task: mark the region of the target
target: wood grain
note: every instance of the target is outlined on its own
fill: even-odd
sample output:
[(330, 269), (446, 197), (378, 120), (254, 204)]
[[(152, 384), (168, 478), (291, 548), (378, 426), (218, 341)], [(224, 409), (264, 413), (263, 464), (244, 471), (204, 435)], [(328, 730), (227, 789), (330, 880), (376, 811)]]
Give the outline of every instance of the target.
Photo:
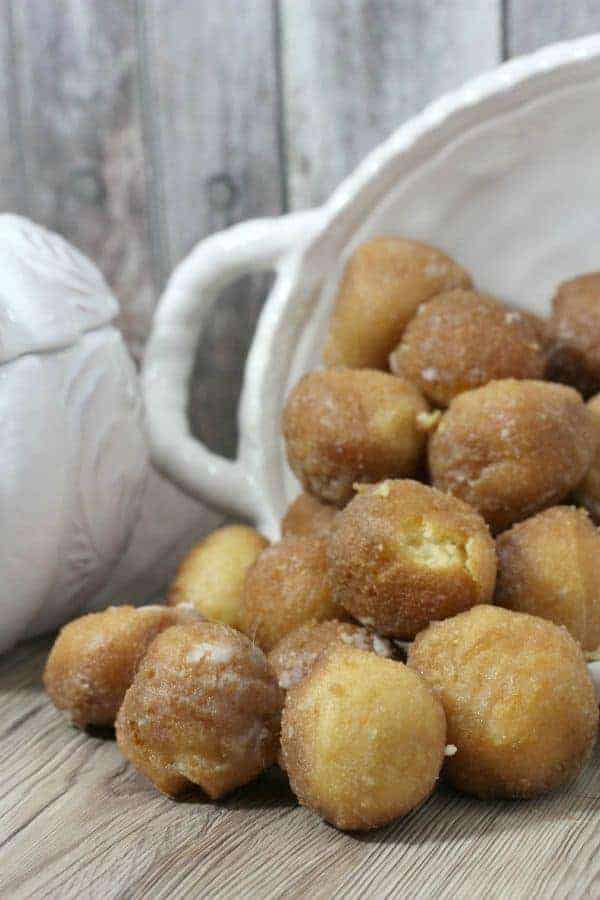
[(281, 0), (282, 62), (285, 98), (285, 139), (291, 207), (303, 207), (322, 202), (336, 185), (375, 146), (428, 101), (461, 84), (467, 78), (498, 63), (501, 51), (501, 21), (500, 0), (449, 0), (443, 3), (433, 0), (407, 3), (391, 0)]
[(146, 213), (146, 179), (140, 114), (135, 8), (128, 0), (105, 0), (101, 3), (90, 3), (85, 0), (28, 0), (27, 4), (12, 0), (12, 12), (17, 46), (16, 63), (22, 126), (22, 148), (27, 179), (28, 211), (32, 218), (59, 231), (95, 259), (123, 303), (122, 325), (132, 348), (138, 353), (147, 334), (154, 300), (150, 238)]
[(44, 640), (27, 644), (0, 660), (0, 735), (3, 775), (0, 790), (0, 896), (14, 898), (141, 898), (283, 898), (434, 897), (438, 898), (485, 897), (494, 900), (523, 900), (538, 896), (553, 900), (598, 896), (600, 880), (600, 833), (596, 825), (600, 804), (600, 752), (573, 786), (547, 798), (525, 803), (480, 803), (441, 787), (423, 807), (388, 828), (361, 835), (343, 835), (297, 805), (283, 776), (276, 769), (220, 804), (195, 802), (176, 803), (160, 795), (122, 759), (114, 740), (90, 736), (72, 729), (41, 693), (40, 677), (49, 642)]
[(600, 30), (600, 4), (595, 0), (580, 0), (576, 3), (565, 0), (554, 0), (550, 3), (545, 0), (507, 0), (506, 5), (505, 36), (505, 52), (507, 57), (530, 52), (550, 42), (576, 38)]
[[(148, 0), (144, 11), (149, 88), (148, 99), (152, 109), (152, 139), (160, 175), (156, 183), (161, 214), (161, 269), (165, 275), (200, 238), (243, 219), (280, 213), (283, 208), (283, 189), (278, 140), (278, 79), (276, 61), (276, 20), (271, 0), (207, 0), (200, 5), (194, 0)], [(246, 354), (269, 281), (264, 278), (245, 278), (217, 302), (211, 324), (199, 345), (191, 399), (191, 411), (195, 432), (214, 448), (233, 456), (237, 441), (236, 408)]]
[(12, 10), (8, 3), (0, 8), (0, 212), (14, 212), (25, 213), (29, 205), (25, 183), (25, 172), (22, 148), (21, 119), (17, 86), (17, 75), (15, 61), (16, 48)]

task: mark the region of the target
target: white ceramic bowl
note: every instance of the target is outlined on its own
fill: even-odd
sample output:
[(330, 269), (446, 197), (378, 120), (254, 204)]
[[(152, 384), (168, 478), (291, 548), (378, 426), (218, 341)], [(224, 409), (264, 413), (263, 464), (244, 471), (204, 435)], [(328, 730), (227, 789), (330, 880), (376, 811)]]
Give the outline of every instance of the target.
[[(438, 245), (472, 271), (479, 287), (528, 310), (544, 312), (557, 282), (600, 266), (600, 34), (585, 39), (557, 45), (507, 63), (429, 106), (366, 158), (323, 207), (308, 212), (244, 223), (201, 242), (174, 272), (157, 309), (145, 362), (144, 385), (152, 456), (157, 465), (188, 492), (228, 512), (251, 517), (269, 538), (277, 537), (279, 518), (299, 488), (286, 466), (280, 434), (280, 413), (286, 394), (302, 373), (317, 365), (336, 286), (345, 261), (356, 245), (375, 234), (400, 234)], [(188, 384), (199, 335), (216, 297), (226, 284), (248, 271), (273, 268), (278, 276), (262, 313), (248, 358), (239, 410), (240, 439), (236, 462), (216, 456), (191, 436), (187, 418)], [(589, 666), (600, 686), (600, 662)]]

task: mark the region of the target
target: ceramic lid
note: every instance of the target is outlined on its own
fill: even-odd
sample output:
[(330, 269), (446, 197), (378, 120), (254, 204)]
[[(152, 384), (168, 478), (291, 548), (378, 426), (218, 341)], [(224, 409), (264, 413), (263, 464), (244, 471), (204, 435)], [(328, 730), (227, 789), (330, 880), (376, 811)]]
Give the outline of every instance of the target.
[(72, 345), (84, 333), (109, 323), (119, 312), (118, 304), (98, 269), (83, 255), (58, 235), (20, 216), (5, 214), (0, 216), (0, 364), (29, 353), (58, 350)]

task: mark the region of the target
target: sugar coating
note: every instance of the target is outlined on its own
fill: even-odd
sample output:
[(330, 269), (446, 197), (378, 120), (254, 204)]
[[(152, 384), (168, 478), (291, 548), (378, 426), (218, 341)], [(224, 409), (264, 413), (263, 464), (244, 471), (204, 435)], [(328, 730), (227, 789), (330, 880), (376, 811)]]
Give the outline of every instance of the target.
[(170, 587), (167, 603), (182, 609), (184, 603), (191, 606), (208, 620), (220, 622), (236, 627), (243, 585), (247, 571), (269, 542), (254, 529), (245, 525), (229, 525), (216, 530), (190, 550), (181, 562), (175, 578)]
[(600, 535), (584, 510), (559, 505), (546, 510), (516, 525), (499, 536), (496, 542), (499, 563), (495, 602), (503, 607), (540, 616), (566, 627), (585, 650), (593, 651), (600, 647)]
[(587, 509), (596, 524), (600, 524), (600, 393), (590, 399), (587, 404), (587, 408), (590, 414), (596, 439), (596, 450), (590, 466), (585, 476), (574, 492), (575, 501)]
[(334, 597), (354, 618), (373, 627), (382, 634), (401, 639), (411, 639), (432, 620), (444, 618), (491, 599), (496, 575), (496, 556), (494, 543), (482, 518), (463, 502), (417, 482), (408, 480), (389, 480), (382, 486), (364, 487), (336, 519), (328, 540), (327, 550)]
[(498, 300), (471, 290), (458, 289), (440, 294), (420, 308), (420, 315), (409, 323), (400, 342), (389, 358), (391, 371), (413, 382), (433, 405), (446, 407), (455, 396), (464, 391), (487, 383), (492, 380), (509, 377), (534, 379), (543, 377), (546, 358), (544, 349), (531, 322), (516, 312), (511, 312)]
[(156, 605), (141, 607), (126, 606), (109, 607), (104, 611), (87, 615), (74, 620), (62, 628), (53, 646), (46, 665), (43, 678), (46, 691), (57, 708), (65, 711), (74, 725), (82, 728), (89, 725), (112, 726), (124, 696), (149, 645), (160, 631), (190, 618), (190, 613)]
[(233, 651), (231, 646), (205, 643), (201, 643), (193, 646), (189, 651), (187, 657), (187, 661), (192, 664), (201, 661), (208, 655), (213, 663), (217, 663), (226, 664), (231, 660)]
[(438, 426), (442, 414), (440, 410), (435, 410), (429, 413), (419, 413), (416, 419), (418, 428), (427, 433), (432, 432)]
[(354, 252), (346, 266), (335, 302), (324, 352), (324, 360), (329, 365), (341, 365), (357, 368), (387, 369), (389, 355), (400, 339), (404, 329), (421, 304), (442, 291), (471, 285), (470, 275), (449, 257), (433, 247), (403, 238), (377, 236), (360, 245)]
[(337, 512), (337, 508), (320, 502), (309, 494), (305, 492), (299, 495), (288, 508), (281, 524), (282, 536), (292, 535), (302, 537), (319, 536), (328, 530)]
[(373, 636), (373, 650), (377, 655), (381, 656), (388, 657), (392, 655), (391, 650), (391, 646), (390, 642), (382, 638), (379, 635), (375, 634)]
[(265, 651), (270, 651), (281, 638), (306, 622), (318, 622), (334, 618), (348, 618), (345, 612), (333, 599), (329, 578), (325, 539), (317, 537), (301, 537), (287, 536), (263, 552), (247, 575), (240, 611), (240, 629)]
[(600, 272), (594, 272), (575, 278), (560, 285), (553, 300), (553, 310), (548, 325), (551, 347), (548, 361), (547, 374), (549, 378), (572, 385), (586, 398), (600, 391)]
[(309, 373), (302, 378), (289, 396), (283, 412), (282, 423), (288, 461), (306, 491), (326, 503), (342, 506), (353, 497), (355, 483), (373, 483), (388, 477), (400, 477), (414, 474), (420, 462), (426, 439), (417, 422), (417, 415), (429, 411), (429, 407), (418, 390), (409, 382), (386, 373), (367, 369), (333, 368)]
[(565, 629), (541, 618), (483, 604), (443, 622), (434, 623), (418, 635), (409, 650), (408, 665), (428, 681), (445, 708), (448, 727), (448, 742), (459, 749), (445, 761), (445, 776), (455, 788), (484, 799), (501, 798), (507, 799), (530, 798), (554, 789), (577, 775), (590, 755), (598, 732), (598, 702), (581, 649)]
[(168, 628), (152, 643), (122, 704), (116, 723), (117, 742), (125, 757), (162, 792), (175, 796), (197, 784), (213, 800), (251, 780), (276, 759), (282, 694), (264, 656), (244, 635), (222, 624), (202, 622)]
[(494, 531), (500, 531), (546, 507), (559, 503), (581, 481), (589, 467), (596, 447), (597, 438), (591, 417), (579, 394), (569, 387), (540, 381), (505, 379), (462, 393), (453, 400), (429, 441), (428, 453), (430, 473), (434, 486), (466, 501), (479, 510)]
[(327, 650), (305, 678), (287, 692), (282, 722), (282, 760), (292, 787), (300, 802), (340, 829), (359, 830), (381, 826), (408, 812), (424, 801), (433, 789), (443, 761), (446, 742), (445, 718), (440, 702), (421, 679), (401, 663), (337, 643)]
[(320, 623), (309, 623), (296, 629), (281, 639), (269, 653), (268, 660), (278, 679), (280, 687), (285, 690), (300, 682), (310, 671), (321, 654), (332, 645), (340, 644), (373, 653), (389, 658), (393, 655), (391, 643), (370, 630), (352, 623), (331, 620)]
[(440, 378), (440, 373), (438, 369), (434, 367), (430, 366), (422, 369), (421, 374), (422, 379), (426, 382), (434, 382)]

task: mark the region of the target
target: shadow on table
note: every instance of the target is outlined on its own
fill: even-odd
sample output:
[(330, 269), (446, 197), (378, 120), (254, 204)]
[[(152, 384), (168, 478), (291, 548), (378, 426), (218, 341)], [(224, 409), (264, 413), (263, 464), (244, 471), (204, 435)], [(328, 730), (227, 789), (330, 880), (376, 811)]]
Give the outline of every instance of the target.
[(293, 807), (297, 806), (298, 802), (291, 790), (287, 777), (278, 766), (272, 766), (258, 778), (246, 786), (236, 791), (227, 798), (221, 801), (221, 805), (230, 810), (261, 808)]
[(52, 642), (52, 637), (46, 636), (21, 643), (14, 649), (0, 656), (0, 694), (12, 692), (16, 689), (43, 693), (42, 674)]
[(506, 832), (521, 832), (547, 823), (578, 822), (583, 814), (595, 810), (600, 811), (600, 745), (597, 744), (593, 757), (580, 777), (573, 783), (545, 796), (530, 801), (480, 801), (466, 796), (442, 784), (423, 806), (384, 829), (354, 834), (355, 839), (366, 844), (396, 843), (414, 845), (433, 840), (437, 843), (452, 843), (460, 839)]

